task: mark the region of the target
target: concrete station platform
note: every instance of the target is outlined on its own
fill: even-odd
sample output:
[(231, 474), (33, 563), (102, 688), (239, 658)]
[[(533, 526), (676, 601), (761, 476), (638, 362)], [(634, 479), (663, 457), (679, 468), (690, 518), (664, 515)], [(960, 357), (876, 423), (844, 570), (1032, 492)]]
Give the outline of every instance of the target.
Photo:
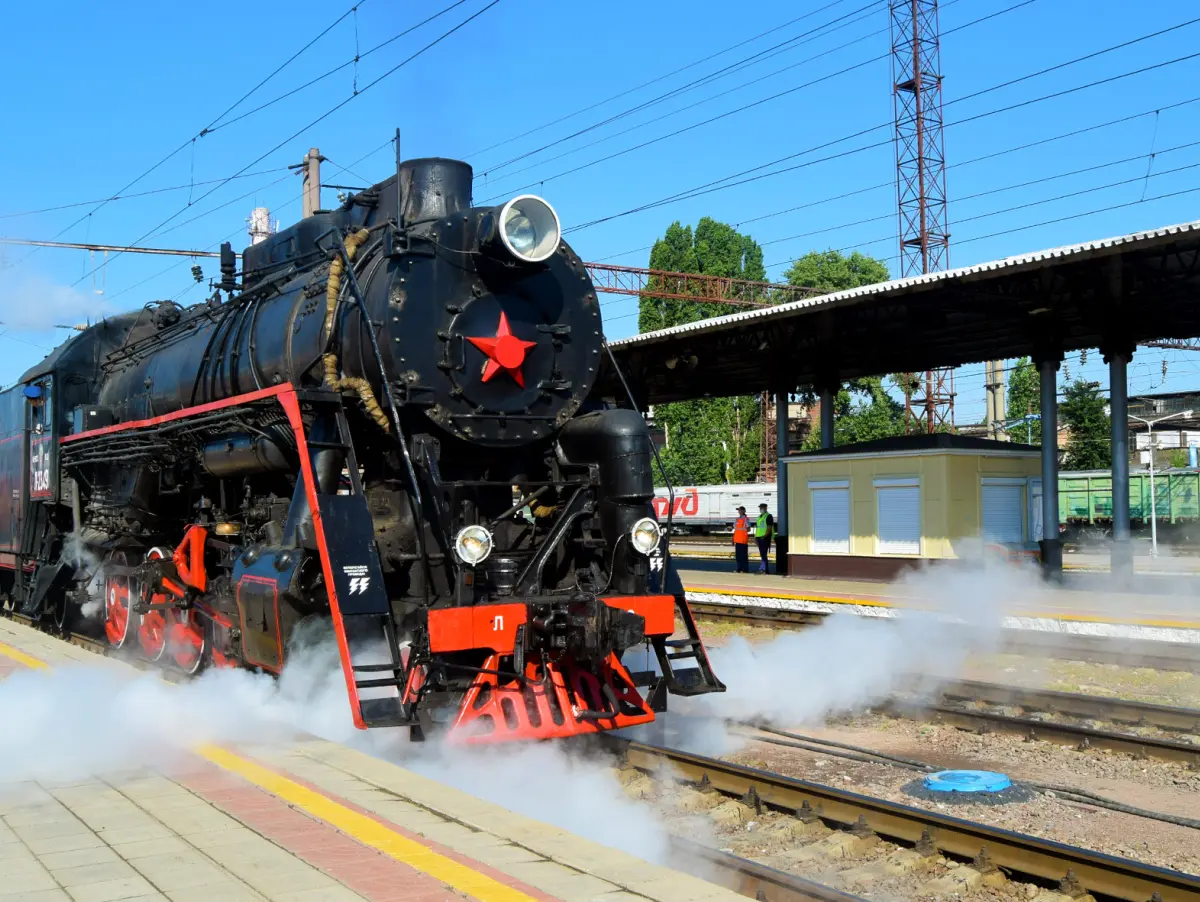
[[(1147, 587), (1147, 591), (1115, 591), (1098, 588), (1096, 581), (1086, 580), (1060, 588), (1037, 583), (1004, 602), (1002, 614), (1005, 627), (1131, 637), (1200, 643), (1200, 581), (1190, 590), (1170, 584)], [(784, 577), (775, 575), (739, 574), (706, 563), (701, 570), (680, 559), (680, 576), (690, 598), (713, 603), (728, 598), (739, 604), (779, 609), (832, 612), (842, 610), (867, 616), (899, 616), (906, 610), (930, 609), (931, 603), (919, 580), (890, 582)], [(967, 592), (965, 580), (957, 584)]]
[[(199, 747), (177, 768), (96, 775), (68, 782), (12, 782), (0, 771), (0, 902), (115, 902), (121, 900), (204, 902), (432, 902), (469, 899), (481, 902), (646, 902), (717, 902), (743, 898), (730, 890), (642, 860), (486, 802), (395, 765), (330, 742), (308, 740), (268, 747)], [(142, 674), (140, 670), (0, 618), (0, 680), (25, 670), (85, 665)], [(0, 724), (11, 738), (20, 723)]]

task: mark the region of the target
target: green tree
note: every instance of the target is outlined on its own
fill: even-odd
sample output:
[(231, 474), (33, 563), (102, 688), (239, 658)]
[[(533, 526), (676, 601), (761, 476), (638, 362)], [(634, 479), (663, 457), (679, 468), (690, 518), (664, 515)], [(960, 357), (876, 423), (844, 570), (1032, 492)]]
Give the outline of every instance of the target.
[[(904, 407), (886, 390), (884, 377), (871, 377), (844, 383), (834, 401), (834, 443), (840, 445), (899, 435), (904, 433)], [(788, 284), (831, 292), (845, 290), (889, 280), (890, 276), (887, 266), (881, 261), (856, 251), (847, 256), (833, 249), (824, 251), (814, 251), (796, 259), (785, 273)], [(820, 429), (812, 429), (802, 445), (805, 450), (820, 448)], [(902, 384), (899, 376), (886, 377), (896, 386)]]
[(813, 251), (795, 260), (784, 275), (788, 283), (795, 286), (814, 288), (830, 292), (845, 290), (889, 280), (890, 275), (886, 265), (881, 261), (857, 251), (847, 256), (834, 249), (821, 252)]
[[(1021, 357), (1009, 372), (1006, 395), (1007, 399), (1006, 417), (1011, 420), (1019, 419), (1028, 415), (1040, 413), (1040, 377), (1037, 369), (1032, 363), (1029, 357)], [(1041, 445), (1041, 420), (1034, 420), (1028, 424), (1013, 428), (1011, 436), (1014, 441), (1024, 442), (1028, 440), (1035, 445)]]
[[(656, 241), (651, 251), (649, 268), (663, 271), (701, 274), (758, 281), (764, 281), (766, 277), (761, 247), (750, 237), (741, 234), (727, 224), (704, 216), (693, 231), (692, 226), (683, 226), (677, 221), (669, 226), (663, 238)], [(644, 296), (639, 299), (639, 332), (647, 332), (734, 312), (738, 308), (727, 304), (656, 298)], [(652, 278), (647, 288), (661, 289), (660, 279)]]
[[(855, 443), (900, 435), (904, 432), (904, 407), (885, 389), (883, 377), (868, 377), (847, 382), (839, 391), (834, 402), (834, 444), (839, 445)], [(812, 429), (805, 440), (801, 450), (815, 450), (821, 447), (819, 429)]]
[[(758, 470), (761, 435), (761, 413), (759, 399), (753, 395), (688, 401), (655, 406), (655, 422), (664, 428), (667, 446), (662, 455), (665, 469), (673, 483), (703, 484), (753, 481)], [(739, 233), (729, 225), (704, 216), (694, 228), (674, 222), (650, 252), (650, 269), (762, 281), (766, 278), (761, 247), (748, 236)], [(646, 332), (733, 312), (739, 308), (726, 304), (642, 296), (639, 301), (639, 331)], [(654, 277), (647, 288), (658, 289), (665, 287)]]
[(1060, 415), (1069, 432), (1067, 449), (1063, 465), (1064, 470), (1080, 470), (1107, 469), (1112, 465), (1110, 438), (1110, 418), (1105, 411), (1106, 401), (1100, 392), (1098, 383), (1085, 381), (1078, 378), (1064, 389), (1063, 399), (1059, 406)]

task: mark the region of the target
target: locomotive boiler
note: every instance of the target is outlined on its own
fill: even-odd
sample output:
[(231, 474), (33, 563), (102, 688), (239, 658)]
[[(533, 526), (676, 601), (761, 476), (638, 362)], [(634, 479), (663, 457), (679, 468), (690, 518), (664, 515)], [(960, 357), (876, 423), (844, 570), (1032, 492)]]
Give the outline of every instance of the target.
[(225, 246), (213, 298), (186, 309), (166, 300), (102, 321), (71, 338), (0, 397), (0, 579), (13, 607), (58, 629), (100, 628), (110, 645), (191, 674), (209, 666), (241, 666), (278, 674), (306, 623), (332, 625), (356, 726), (409, 726), (417, 738), (433, 727), (469, 742), (565, 737), (645, 723), (665, 707), (665, 695), (720, 691), (677, 580), (653, 508), (652, 445), (639, 412), (589, 398), (606, 353), (597, 295), (583, 264), (562, 237), (556, 213), (545, 200), (526, 194), (495, 207), (473, 207), (468, 164), (429, 158), (399, 165), (395, 176), (244, 250), (240, 260)]

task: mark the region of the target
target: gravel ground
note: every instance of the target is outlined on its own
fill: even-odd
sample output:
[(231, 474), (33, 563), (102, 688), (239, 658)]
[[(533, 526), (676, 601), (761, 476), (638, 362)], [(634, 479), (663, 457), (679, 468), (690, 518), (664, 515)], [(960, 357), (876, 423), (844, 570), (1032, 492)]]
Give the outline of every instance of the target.
[(1003, 654), (978, 656), (969, 661), (962, 676), (966, 678), (1017, 686), (1124, 699), (1179, 707), (1200, 708), (1200, 675), (1180, 672)]
[(650, 804), (671, 832), (777, 869), (826, 884), (861, 897), (882, 902), (929, 902), (969, 897), (980, 900), (1050, 902), (1095, 902), (1090, 895), (1072, 898), (1048, 889), (1012, 880), (997, 870), (986, 875), (964, 863), (894, 845), (872, 834), (858, 835), (851, 831), (834, 831), (820, 822), (806, 823), (792, 816), (766, 810), (758, 811), (739, 801), (711, 791), (656, 780), (630, 767), (616, 772), (628, 795)]
[[(1131, 806), (1192, 818), (1200, 818), (1200, 772), (1180, 763), (1136, 760), (1129, 756), (1096, 749), (1081, 752), (1046, 741), (1030, 741), (1000, 734), (980, 735), (948, 727), (866, 713), (816, 727), (795, 727), (797, 732), (925, 761), (941, 768), (969, 768), (1001, 771), (1015, 779), (1082, 789)], [(754, 740), (728, 760), (816, 782), (842, 786), (867, 794), (920, 807), (947, 811), (956, 816), (1194, 874), (1200, 874), (1200, 831), (1042, 794), (1006, 805), (959, 804), (947, 806), (913, 797), (902, 789), (918, 775), (902, 767), (854, 761)], [(973, 657), (956, 677), (1018, 686), (1119, 698), (1200, 709), (1200, 675), (1027, 656), (992, 654)], [(775, 629), (707, 621), (700, 625), (706, 642), (718, 647), (734, 634), (754, 643), (767, 642), (779, 634)], [(981, 888), (972, 893), (976, 898), (1021, 898), (1020, 890)]]
[[(1200, 813), (1200, 773), (1175, 763), (1146, 761), (1097, 750), (1080, 752), (1043, 741), (1030, 742), (998, 734), (977, 735), (949, 727), (905, 721), (868, 714), (817, 729), (796, 729), (802, 733), (925, 761), (945, 769), (970, 768), (1004, 772), (1016, 781), (1025, 780), (1086, 790), (1128, 805), (1194, 818)], [(916, 776), (912, 770), (896, 766), (863, 763), (754, 740), (728, 760), (808, 780), (849, 788), (862, 793), (933, 810), (945, 811), (959, 817), (1190, 873), (1200, 873), (1200, 831), (1040, 794), (1027, 801), (1003, 805), (959, 804), (951, 806), (916, 798), (902, 790)]]

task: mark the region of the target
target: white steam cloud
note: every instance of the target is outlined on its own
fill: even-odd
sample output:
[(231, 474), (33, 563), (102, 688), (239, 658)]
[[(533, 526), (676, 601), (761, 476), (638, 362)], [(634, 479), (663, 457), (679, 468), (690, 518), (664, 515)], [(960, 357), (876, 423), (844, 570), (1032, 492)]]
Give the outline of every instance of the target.
[(94, 294), (80, 291), (68, 286), (57, 284), (39, 275), (10, 273), (0, 275), (0, 295), (4, 300), (0, 318), (5, 328), (25, 332), (42, 332), (54, 329), (58, 325), (72, 326), (77, 324), (96, 321), (117, 311), (113, 305)]
[(935, 681), (954, 679), (971, 655), (999, 650), (1004, 612), (1012, 600), (1044, 591), (1038, 574), (1030, 568), (989, 560), (979, 553), (957, 563), (925, 568), (905, 577), (906, 591), (920, 599), (921, 611), (906, 610), (902, 617), (866, 618), (848, 614), (832, 614), (817, 627), (782, 634), (765, 643), (752, 644), (737, 635), (709, 653), (715, 671), (727, 687), (726, 693), (703, 696), (672, 707), (688, 717), (679, 737), (696, 751), (721, 747), (722, 736), (712, 728), (711, 718), (745, 721), (767, 721), (782, 725), (816, 724), (835, 713), (864, 707), (887, 697), (916, 673)]
[(192, 682), (171, 686), (149, 673), (131, 676), (122, 669), (102, 664), (18, 672), (0, 682), (0, 784), (34, 780), (51, 784), (94, 776), (127, 773), (147, 766), (170, 769), (190, 748), (203, 743), (285, 743), (302, 734), (319, 736), (385, 759), (529, 817), (546, 822), (650, 861), (666, 862), (668, 835), (645, 807), (625, 796), (613, 772), (568, 743), (452, 747), (436, 742), (410, 743), (404, 730), (357, 731), (353, 726), (337, 649), (330, 633), (307, 629), (279, 680), (243, 671), (212, 670)]

